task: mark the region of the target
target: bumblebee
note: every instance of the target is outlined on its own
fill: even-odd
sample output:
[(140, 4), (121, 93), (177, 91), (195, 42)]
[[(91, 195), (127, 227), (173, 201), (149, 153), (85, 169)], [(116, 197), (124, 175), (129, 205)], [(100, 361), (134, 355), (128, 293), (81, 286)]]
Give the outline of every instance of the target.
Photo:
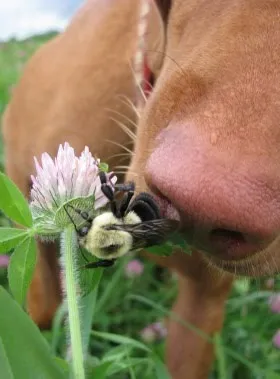
[[(143, 192), (134, 197), (134, 184), (130, 183), (118, 185), (114, 185), (107, 180), (107, 176), (104, 172), (100, 172), (101, 189), (103, 193), (109, 200), (109, 210), (104, 212), (93, 218), (86, 212), (78, 209), (74, 209), (84, 220), (87, 223), (82, 227), (76, 230), (78, 234), (80, 246), (84, 248), (91, 254), (100, 259), (99, 261), (86, 264), (84, 268), (108, 267), (113, 265), (116, 259), (130, 252), (162, 243), (167, 237), (168, 233), (172, 232), (178, 228), (178, 222), (161, 218), (159, 208), (154, 199), (150, 194)], [(123, 193), (121, 200), (117, 200), (115, 195), (121, 192)]]

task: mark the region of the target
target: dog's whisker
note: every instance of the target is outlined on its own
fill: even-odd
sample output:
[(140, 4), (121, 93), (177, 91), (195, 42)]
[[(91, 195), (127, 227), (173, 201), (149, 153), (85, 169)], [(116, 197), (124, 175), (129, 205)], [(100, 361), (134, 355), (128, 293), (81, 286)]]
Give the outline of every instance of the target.
[(134, 151), (133, 153), (123, 153), (115, 154), (109, 157), (112, 158), (125, 156), (128, 156), (135, 155)]
[(107, 108), (105, 109), (108, 110), (108, 111), (117, 115), (121, 117), (127, 121), (133, 126), (136, 128), (137, 128), (137, 123), (135, 122), (127, 116), (113, 109)]
[(123, 95), (119, 95), (120, 99), (121, 99), (120, 101), (127, 106), (131, 107), (129, 108), (132, 109), (135, 113), (136, 116), (139, 120), (140, 116), (140, 113), (136, 106), (135, 105), (132, 101), (132, 100)]
[(133, 153), (133, 151), (126, 147), (126, 146), (119, 143), (115, 141), (109, 140), (107, 140), (105, 141), (113, 144), (121, 148), (126, 151), (132, 155)]
[(130, 166), (126, 165), (119, 165), (114, 167), (117, 169), (129, 169)]
[(120, 154), (115, 154), (110, 156), (108, 159), (110, 160), (114, 158), (123, 157), (123, 159), (127, 159), (127, 157), (130, 157), (134, 155), (134, 153), (118, 153)]
[(117, 175), (123, 175), (127, 174), (127, 171), (125, 171), (115, 170), (113, 167), (113, 172)]
[[(128, 171), (126, 170), (115, 170), (115, 167), (113, 167), (113, 170), (116, 175), (126, 175)], [(136, 177), (140, 176), (139, 175), (139, 174), (135, 172), (130, 170), (129, 173)]]
[(118, 120), (112, 117), (109, 118), (117, 124), (115, 125), (118, 125), (131, 139), (135, 141), (136, 139), (136, 134), (131, 131), (125, 124)]

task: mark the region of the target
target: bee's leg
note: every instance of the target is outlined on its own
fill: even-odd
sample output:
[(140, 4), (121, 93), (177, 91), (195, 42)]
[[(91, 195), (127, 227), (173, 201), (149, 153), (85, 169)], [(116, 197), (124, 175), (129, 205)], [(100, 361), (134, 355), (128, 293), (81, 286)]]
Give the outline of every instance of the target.
[(135, 184), (132, 182), (127, 182), (129, 183), (120, 184), (116, 184), (114, 187), (116, 191), (123, 192), (134, 192), (135, 190)]
[[(132, 182), (125, 183), (119, 184), (112, 184), (111, 181), (111, 177), (109, 177), (109, 181), (111, 184), (111, 187), (108, 183), (106, 174), (104, 172), (100, 172), (99, 175), (101, 183), (101, 189), (105, 196), (111, 201), (114, 199), (114, 192), (112, 189), (113, 186), (116, 192), (134, 192), (135, 190), (135, 184)], [(115, 176), (114, 172), (111, 176)]]
[(117, 259), (113, 259), (109, 260), (100, 260), (96, 262), (91, 262), (85, 265), (84, 268), (89, 269), (101, 267), (109, 267), (113, 266), (116, 260)]
[(130, 183), (115, 185), (115, 190), (119, 192), (125, 192), (124, 196), (120, 203), (116, 212), (116, 216), (119, 218), (123, 218), (124, 217), (129, 205), (131, 200), (134, 195), (135, 185), (133, 182), (128, 182)]
[(101, 190), (106, 197), (107, 197), (109, 201), (114, 201), (114, 193), (112, 188), (106, 183), (107, 184), (101, 184)]
[(108, 200), (113, 201), (114, 199), (114, 192), (110, 185), (109, 185), (107, 181), (107, 177), (105, 173), (100, 171), (99, 176), (101, 184), (101, 190), (103, 193), (108, 199)]
[(132, 191), (126, 192), (123, 198), (120, 203), (119, 208), (117, 211), (117, 217), (122, 218), (123, 218), (127, 210), (131, 200), (134, 194), (134, 192)]
[[(118, 184), (114, 185), (114, 187), (115, 191), (120, 192), (125, 192), (126, 194), (118, 207), (114, 198), (114, 192), (112, 188), (108, 183), (106, 174), (104, 172), (100, 172), (99, 175), (101, 183), (101, 189), (104, 195), (109, 199), (111, 206), (111, 210), (114, 215), (118, 218), (123, 218), (130, 202), (131, 198), (133, 197), (135, 188), (135, 184), (132, 182), (127, 183), (123, 184)], [(109, 180), (110, 182), (110, 178), (109, 176)]]
[(101, 183), (101, 190), (110, 202), (111, 210), (113, 214), (116, 214), (117, 212), (117, 207), (116, 202), (114, 198), (114, 192), (112, 188), (107, 182), (107, 178), (105, 173), (104, 172), (100, 172), (99, 175)]

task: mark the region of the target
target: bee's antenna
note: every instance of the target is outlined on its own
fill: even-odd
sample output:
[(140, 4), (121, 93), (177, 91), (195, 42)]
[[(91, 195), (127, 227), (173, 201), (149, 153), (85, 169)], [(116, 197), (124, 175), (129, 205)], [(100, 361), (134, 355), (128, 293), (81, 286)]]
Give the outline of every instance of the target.
[(114, 198), (114, 192), (113, 190), (107, 182), (107, 178), (105, 172), (101, 171), (100, 173), (99, 171), (99, 176), (101, 184), (101, 190), (102, 192), (110, 202), (111, 210), (114, 215), (116, 215), (117, 211), (117, 206), (116, 202)]
[(71, 208), (78, 214), (86, 221), (91, 222), (93, 221), (92, 218), (90, 218), (88, 213), (79, 209), (77, 209), (70, 204), (66, 205), (69, 206)]
[[(72, 217), (68, 211), (65, 204), (64, 203), (64, 207), (63, 205), (65, 211), (67, 214), (70, 220), (74, 226), (75, 230), (76, 230), (77, 234), (79, 234), (79, 230), (78, 230), (76, 225)], [(66, 205), (69, 206), (71, 205)]]

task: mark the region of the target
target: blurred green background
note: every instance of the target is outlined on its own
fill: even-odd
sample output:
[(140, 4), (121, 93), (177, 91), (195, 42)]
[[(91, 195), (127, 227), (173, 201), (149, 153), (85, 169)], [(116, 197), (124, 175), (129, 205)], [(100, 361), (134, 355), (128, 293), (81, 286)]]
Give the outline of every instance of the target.
[[(273, 337), (280, 327), (280, 299), (278, 303), (278, 312), (272, 312), (269, 300), (272, 294), (280, 292), (279, 278), (249, 281), (241, 279), (236, 281), (226, 307), (225, 327), (220, 340), (216, 347), (217, 351), (217, 359), (214, 364), (211, 379), (244, 379), (277, 378), (280, 373), (280, 350), (273, 345)], [(165, 339), (150, 326), (152, 323), (164, 320), (176, 295), (176, 276), (159, 269), (149, 262), (140, 260), (129, 264), (133, 257), (126, 257), (118, 262), (114, 268), (107, 270), (101, 284), (94, 319), (94, 330), (109, 332), (144, 340), (162, 357), (164, 356)], [(3, 111), (10, 97), (26, 61), (39, 46), (50, 38), (52, 34), (39, 35), (23, 41), (12, 40), (0, 44), (0, 116)], [(64, 329), (56, 318), (54, 330), (43, 333), (50, 343), (54, 352), (63, 355), (65, 347), (64, 340)], [(90, 343), (91, 351), (94, 356), (100, 357), (116, 346), (112, 343), (93, 337)], [(153, 368), (144, 360), (134, 366), (133, 373), (136, 378), (147, 379), (154, 379)], [(122, 373), (111, 376), (117, 379), (133, 378), (131, 372), (124, 369)], [(0, 283), (6, 286), (7, 282), (5, 268), (0, 268)], [(1, 139), (0, 148), (0, 167), (4, 170), (3, 147)], [(228, 347), (236, 354), (228, 355), (226, 351)], [(0, 224), (5, 224), (6, 220), (0, 215)], [(139, 351), (134, 351), (131, 356), (139, 357)]]

